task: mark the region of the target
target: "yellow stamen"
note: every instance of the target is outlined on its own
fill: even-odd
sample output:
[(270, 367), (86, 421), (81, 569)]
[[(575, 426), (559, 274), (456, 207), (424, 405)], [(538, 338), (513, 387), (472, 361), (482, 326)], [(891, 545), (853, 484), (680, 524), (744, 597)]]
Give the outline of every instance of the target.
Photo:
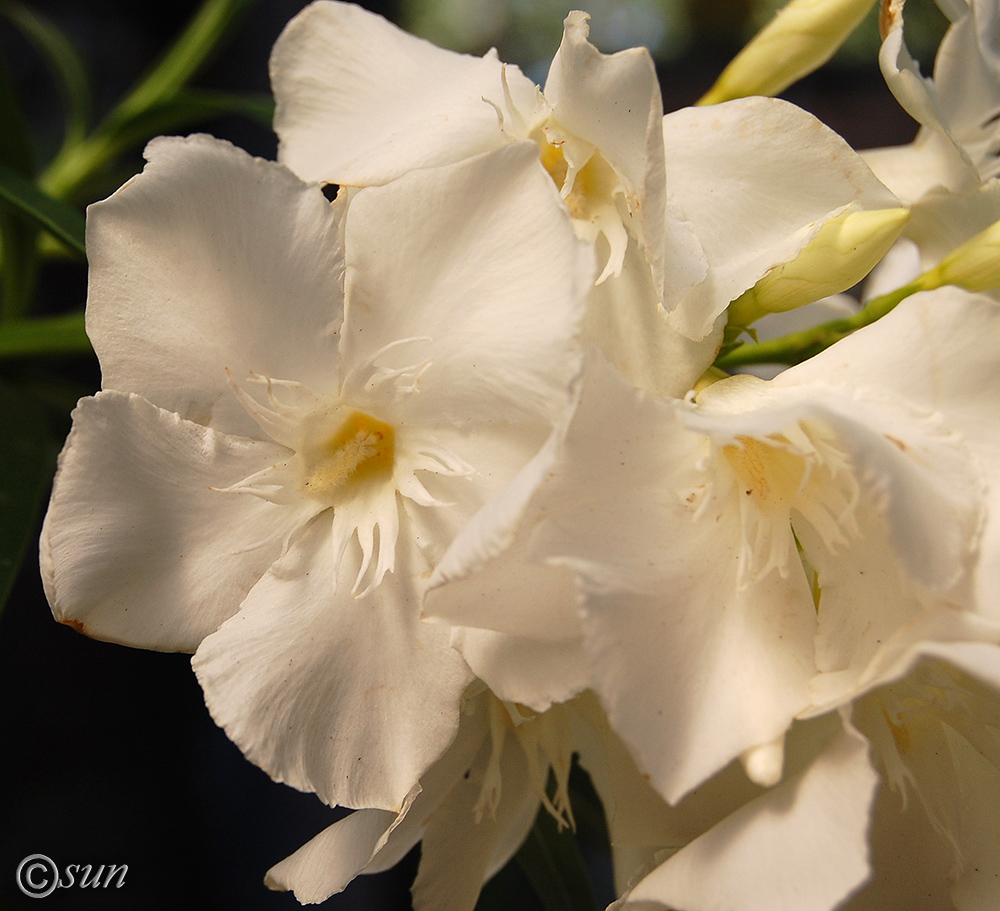
[(336, 499), (348, 488), (369, 480), (390, 474), (393, 466), (395, 436), (393, 426), (362, 412), (355, 411), (351, 413), (337, 431), (320, 446), (310, 453), (303, 453), (307, 468), (302, 483), (303, 491), (319, 498), (329, 500)]

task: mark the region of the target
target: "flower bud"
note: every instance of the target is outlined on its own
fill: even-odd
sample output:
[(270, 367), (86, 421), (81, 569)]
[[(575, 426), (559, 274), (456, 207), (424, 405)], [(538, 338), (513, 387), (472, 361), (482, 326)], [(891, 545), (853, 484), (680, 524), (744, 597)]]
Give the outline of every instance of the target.
[(909, 210), (904, 207), (876, 210), (850, 211), (828, 221), (793, 260), (773, 268), (752, 287), (730, 305), (730, 322), (745, 327), (768, 313), (788, 311), (845, 290), (860, 281), (883, 257), (895, 241), (910, 217)]
[(1000, 220), (955, 249), (930, 271), (927, 276), (933, 287), (949, 284), (958, 286), (974, 292), (985, 291), (1000, 287)]
[(790, 0), (728, 65), (708, 93), (697, 104), (713, 104), (751, 95), (775, 96), (797, 80), (823, 65), (835, 52), (873, 6), (875, 0)]

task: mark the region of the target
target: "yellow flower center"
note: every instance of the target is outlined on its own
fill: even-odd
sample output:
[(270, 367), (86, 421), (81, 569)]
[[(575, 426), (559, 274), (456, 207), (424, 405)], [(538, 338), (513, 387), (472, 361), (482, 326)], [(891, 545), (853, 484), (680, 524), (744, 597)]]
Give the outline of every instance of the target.
[(796, 540), (791, 527), (803, 519), (812, 526), (832, 553), (857, 533), (854, 511), (860, 493), (852, 464), (840, 447), (833, 429), (818, 420), (804, 420), (779, 433), (760, 438), (741, 435), (717, 451), (732, 471), (739, 498), (744, 547), (740, 577), (747, 581), (757, 580), (774, 568), (784, 577), (791, 567), (799, 565)]
[(332, 502), (342, 497), (344, 493), (362, 483), (391, 476), (395, 449), (395, 432), (393, 426), (362, 412), (354, 411), (346, 419), (336, 432), (320, 444), (302, 454), (306, 468), (301, 485), (302, 491), (316, 498)]
[(567, 208), (574, 219), (584, 221), (592, 221), (599, 217), (602, 208), (614, 205), (614, 196), (620, 189), (620, 180), (603, 156), (595, 151), (575, 175), (571, 186), (566, 186), (569, 169), (561, 144), (539, 139), (541, 162), (560, 190)]
[(790, 506), (802, 488), (805, 471), (805, 460), (800, 455), (753, 438), (740, 436), (738, 440), (740, 445), (729, 445), (722, 448), (722, 452), (742, 483), (744, 495), (755, 498), (761, 508), (765, 509), (781, 505)]

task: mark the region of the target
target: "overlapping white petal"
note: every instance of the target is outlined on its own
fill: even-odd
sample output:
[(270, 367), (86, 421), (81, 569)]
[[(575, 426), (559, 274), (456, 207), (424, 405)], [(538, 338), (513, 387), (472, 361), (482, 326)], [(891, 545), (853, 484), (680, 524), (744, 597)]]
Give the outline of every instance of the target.
[(586, 649), (594, 668), (596, 689), (605, 704), (612, 724), (631, 748), (655, 787), (672, 802), (753, 745), (778, 738), (807, 698), (815, 620), (808, 586), (802, 571), (744, 580), (736, 569), (745, 558), (739, 514), (727, 504), (739, 504), (743, 492), (713, 482), (699, 463), (708, 455), (704, 436), (686, 429), (676, 416), (679, 403), (640, 399), (608, 370), (594, 367), (569, 432), (553, 498), (561, 509), (536, 535), (538, 552), (581, 573), (584, 581), (583, 621)]
[[(360, 872), (376, 872), (397, 862), (418, 840), (422, 840), (420, 867), (412, 890), (416, 911), (472, 911), (484, 883), (507, 863), (522, 843), (543, 803), (555, 814), (564, 814), (565, 787), (572, 755), (571, 711), (558, 707), (543, 715), (533, 715), (511, 704), (503, 704), (479, 685), (467, 697), (457, 738), (412, 791), (398, 815), (376, 810), (362, 810), (328, 828), (267, 874), (271, 888), (293, 889), (301, 902), (321, 901), (343, 888)], [(551, 769), (559, 786), (554, 802), (544, 793)]]
[[(857, 398), (861, 387), (872, 390), (882, 403), (907, 403), (913, 414), (924, 414), (929, 429), (935, 420), (941, 422), (933, 435), (946, 445), (949, 438), (967, 452), (984, 485), (981, 493), (969, 488), (970, 476), (954, 464), (950, 473), (931, 483), (937, 470), (929, 452), (923, 458), (923, 479), (908, 494), (909, 518), (899, 515), (899, 534), (922, 529), (923, 543), (913, 555), (926, 554), (932, 549), (958, 556), (955, 524), (934, 528), (931, 495), (944, 504), (964, 487), (968, 498), (979, 498), (982, 523), (976, 543), (980, 556), (973, 571), (976, 611), (987, 617), (997, 618), (1000, 567), (989, 557), (1000, 545), (1000, 526), (998, 519), (1000, 480), (995, 474), (1000, 461), (1000, 429), (994, 413), (1000, 394), (1000, 376), (995, 348), (975, 340), (993, 338), (1000, 329), (1000, 312), (992, 300), (954, 288), (944, 288), (910, 297), (887, 317), (851, 337), (849, 347), (841, 344), (783, 374), (776, 382), (789, 386), (819, 383)], [(922, 352), (922, 357), (886, 357), (888, 351)], [(909, 539), (899, 538), (899, 544), (909, 546)], [(933, 459), (945, 456), (938, 449)]]
[(951, 11), (953, 21), (938, 50), (932, 79), (921, 77), (919, 65), (911, 56), (904, 38), (904, 0), (886, 3), (882, 21), (883, 44), (878, 58), (887, 83), (901, 105), (922, 126), (915, 141), (908, 146), (871, 150), (864, 155), (881, 178), (909, 204), (916, 201), (936, 187), (953, 192), (971, 191), (998, 174), (998, 114), (1000, 110), (1000, 51), (997, 44), (998, 10), (990, 0), (958, 0)]
[(252, 370), (272, 377), (296, 379), (322, 395), (336, 392), (344, 251), (339, 240), (343, 212), (282, 167), (250, 157), (229, 144), (202, 135), (186, 138), (161, 138), (148, 145), (146, 171), (89, 212), (87, 246), (90, 265), (87, 328), (101, 363), (103, 388), (140, 393), (156, 405), (223, 431), (261, 439), (261, 434), (227, 386), (227, 370), (240, 381)]
[(996, 4), (988, 0), (960, 0), (943, 6), (952, 22), (938, 50), (932, 79), (922, 77), (905, 44), (904, 2), (897, 0), (885, 6), (880, 64), (888, 85), (902, 105), (921, 125), (916, 139), (908, 145), (868, 150), (862, 154), (878, 176), (911, 207), (912, 218), (903, 235), (919, 245), (924, 270), (935, 266), (943, 256), (1000, 218), (1000, 197), (996, 179), (1000, 174), (1000, 49), (996, 36), (1000, 21)]
[[(543, 627), (536, 610), (491, 612), (469, 607), (459, 597), (478, 577), (467, 570), (495, 572), (505, 547), (543, 563), (569, 566), (583, 578), (582, 625), (584, 648), (609, 717), (661, 793), (673, 801), (741, 754), (753, 767), (753, 748), (779, 739), (794, 717), (811, 706), (810, 682), (818, 671), (849, 700), (885, 643), (913, 641), (923, 617), (993, 612), (993, 566), (982, 547), (993, 535), (994, 450), (996, 359), (989, 350), (959, 367), (958, 351), (994, 330), (996, 307), (985, 299), (950, 291), (908, 300), (882, 321), (769, 383), (744, 377), (714, 384), (693, 404), (641, 396), (597, 362), (588, 366), (582, 398), (566, 434), (546, 457), (546, 483), (520, 500), (512, 498), (505, 518), (493, 506), (462, 534), (436, 572), (427, 610), (454, 623), (537, 637)], [(549, 608), (550, 638), (562, 627), (567, 641), (579, 635), (578, 621), (561, 606)], [(970, 391), (970, 374), (982, 385)]]
[(531, 115), (536, 102), (534, 85), (515, 67), (504, 67), (493, 52), (481, 58), (444, 51), (391, 25), (384, 19), (352, 4), (319, 1), (309, 6), (288, 24), (275, 46), (271, 61), (271, 80), (277, 103), (274, 127), (280, 138), (279, 157), (304, 179), (353, 186), (381, 185), (413, 169), (450, 164), (502, 146), (506, 141), (497, 114), (510, 121), (513, 107)]
[(275, 564), (251, 590), (238, 614), (202, 643), (192, 661), (214, 716), (246, 754), (273, 777), (303, 790), (315, 791), (325, 802), (399, 810), (410, 788), (454, 735), (456, 725), (455, 708), (470, 676), (459, 656), (447, 648), (447, 630), (419, 623), (419, 589), (411, 581), (425, 565), (418, 554), (405, 551), (410, 538), (404, 527), (395, 571), (365, 595), (349, 596), (362, 557), (355, 543), (338, 559), (333, 547), (329, 516), (321, 516), (283, 559)]
[(290, 453), (273, 443), (225, 435), (158, 408), (140, 396), (108, 391), (80, 402), (60, 464), (58, 480), (41, 539), (42, 574), (55, 617), (97, 638), (168, 651), (194, 651), (200, 641), (234, 613), (253, 584), (282, 552), (288, 539), (313, 513), (308, 504), (287, 509), (254, 497), (234, 497), (219, 490), (260, 469), (287, 458)]
[(579, 234), (601, 249), (600, 281), (621, 273), (630, 236), (642, 247), (657, 290), (662, 284), (665, 223), (661, 96), (652, 60), (645, 49), (636, 48), (610, 55), (601, 54), (588, 40), (587, 14), (573, 11), (566, 19), (563, 40), (552, 64), (544, 94), (515, 68), (501, 64), (493, 51), (480, 59), (438, 49), (351, 5), (319, 0), (290, 23), (275, 47), (271, 64), (272, 82), (278, 103), (275, 122), (282, 160), (304, 178), (359, 187), (385, 183), (411, 170), (459, 161), (519, 140), (532, 139), (541, 163), (559, 188)]
[[(963, 911), (985, 911), (999, 900), (1000, 828), (993, 810), (1000, 795), (1000, 693), (998, 689), (1000, 660), (994, 627), (991, 641), (924, 642), (912, 649), (896, 668), (904, 673), (856, 701), (853, 711), (854, 721), (872, 742), (874, 759), (890, 788), (906, 803), (915, 804), (907, 815), (908, 832), (899, 844), (931, 844), (936, 857), (923, 875), (923, 894), (951, 894), (952, 906)], [(870, 895), (859, 894), (858, 908), (873, 907), (872, 901), (885, 889), (876, 866), (876, 880)], [(883, 827), (892, 830), (892, 822), (875, 817), (876, 832)], [(899, 812), (895, 806), (883, 813)]]
[(419, 604), (432, 565), (460, 526), (538, 450), (572, 403), (586, 293), (593, 280), (593, 251), (577, 238), (554, 185), (537, 163), (533, 144), (512, 144), (446, 168), (414, 171), (388, 186), (343, 195), (333, 206), (281, 166), (251, 159), (229, 145), (200, 137), (153, 143), (149, 171), (94, 211), (91, 318), (111, 392), (82, 407), (54, 494), (44, 545), (46, 583), (59, 617), (102, 637), (157, 647), (198, 649), (194, 662), (212, 714), (250, 758), (275, 777), (336, 803), (401, 812), (415, 784), (456, 734), (459, 699), (471, 676), (445, 628), (420, 623)]
[(764, 907), (787, 911), (830, 911), (867, 879), (869, 872), (866, 838), (870, 808), (877, 782), (864, 739), (851, 729), (834, 733), (819, 755), (802, 769), (788, 776), (781, 784), (735, 810), (677, 852), (633, 888), (617, 906), (624, 909), (658, 907), (681, 908), (703, 911), (750, 911)]
[[(405, 399), (407, 420), (463, 425), (472, 417), (502, 420), (539, 419), (550, 421), (565, 406), (568, 385), (579, 365), (566, 355), (566, 325), (579, 322), (580, 303), (591, 281), (592, 253), (581, 245), (566, 244), (569, 219), (559, 206), (557, 190), (536, 165), (533, 143), (509, 144), (488, 156), (468, 160), (449, 169), (416, 171), (387, 186), (359, 193), (351, 205), (351, 230), (346, 238), (348, 263), (346, 324), (341, 348), (347, 385), (377, 382), (357, 373), (359, 365), (373, 364), (379, 372), (419, 364), (419, 394)], [(400, 249), (400, 237), (424, 238), (411, 255)]]
[(842, 138), (804, 111), (786, 102), (761, 96), (705, 107), (684, 109), (667, 115), (663, 122), (668, 210), (689, 225), (702, 248), (707, 266), (707, 277), (690, 288), (686, 281), (673, 286), (670, 277), (684, 266), (676, 263), (677, 247), (666, 249), (664, 306), (672, 313), (678, 329), (694, 338), (704, 337), (727, 305), (777, 264), (791, 260), (829, 219), (849, 210), (893, 208), (900, 203)]

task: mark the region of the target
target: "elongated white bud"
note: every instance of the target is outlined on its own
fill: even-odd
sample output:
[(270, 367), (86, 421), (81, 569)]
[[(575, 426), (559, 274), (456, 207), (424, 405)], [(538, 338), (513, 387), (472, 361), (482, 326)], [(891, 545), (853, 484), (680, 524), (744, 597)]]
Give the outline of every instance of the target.
[(858, 282), (881, 260), (897, 238), (911, 215), (907, 208), (886, 209), (847, 212), (827, 222), (794, 259), (772, 269), (751, 288), (730, 305), (730, 323), (746, 326), (768, 313), (788, 311), (845, 290)]
[(933, 269), (928, 274), (932, 287), (949, 284), (956, 285), (974, 292), (981, 292), (1000, 287), (1000, 220), (956, 248)]
[(791, 0), (733, 59), (707, 94), (697, 104), (713, 104), (751, 95), (775, 96), (799, 79), (823, 65), (836, 51), (874, 5), (875, 0)]

